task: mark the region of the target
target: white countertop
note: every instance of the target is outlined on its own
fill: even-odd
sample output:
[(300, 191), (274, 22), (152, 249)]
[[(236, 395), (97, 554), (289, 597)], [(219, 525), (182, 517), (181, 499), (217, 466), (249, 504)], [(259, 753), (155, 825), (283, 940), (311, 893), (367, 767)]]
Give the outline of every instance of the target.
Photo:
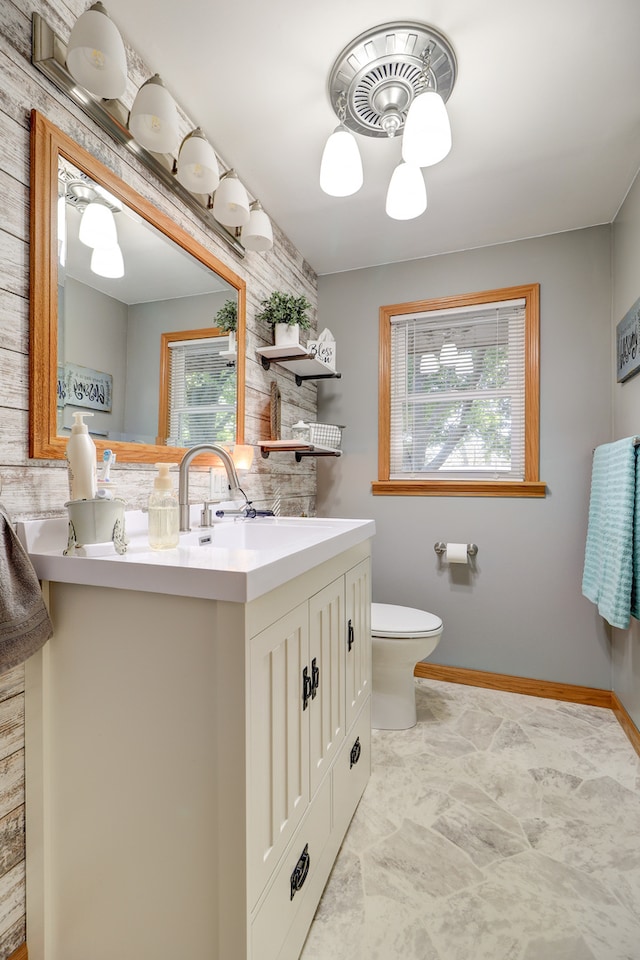
[[(68, 522), (66, 517), (18, 522), (17, 531), (41, 580), (240, 602), (250, 601), (373, 536), (375, 532), (375, 521), (359, 519), (285, 518), (225, 519), (205, 529), (195, 526), (196, 509), (192, 516), (192, 532), (182, 534), (178, 548), (158, 551), (149, 549), (146, 531), (147, 517), (142, 511), (130, 511), (125, 514), (129, 544), (125, 554), (119, 556), (111, 543), (77, 548), (74, 556), (62, 555), (67, 543)], [(199, 542), (209, 537), (210, 543)]]

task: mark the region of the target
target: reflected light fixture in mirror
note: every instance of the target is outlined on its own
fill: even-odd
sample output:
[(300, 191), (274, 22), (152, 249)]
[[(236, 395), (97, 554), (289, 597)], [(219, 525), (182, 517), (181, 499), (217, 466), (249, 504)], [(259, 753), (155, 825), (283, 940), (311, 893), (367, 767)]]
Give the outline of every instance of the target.
[(127, 64), (124, 44), (116, 26), (110, 19), (102, 3), (98, 2), (78, 18), (72, 29), (67, 48), (67, 65), (70, 73), (77, 82), (91, 93), (101, 98), (116, 99), (125, 93), (127, 74)]
[[(36, 111), (32, 111), (31, 132), (31, 203), (32, 217), (30, 238), (31, 276), (30, 299), (30, 457), (62, 460), (68, 436), (58, 430), (58, 346), (63, 347), (64, 331), (58, 327), (59, 284), (71, 276), (73, 253), (69, 245), (65, 270), (58, 268), (57, 212), (59, 195), (58, 176), (60, 165), (70, 164), (70, 182), (81, 175), (90, 188), (104, 188), (111, 200), (124, 204), (117, 221), (122, 244), (124, 227), (139, 221), (157, 235), (157, 242), (169, 243), (191, 268), (216, 278), (220, 302), (232, 295), (237, 299), (236, 418), (235, 440), (242, 444), (244, 436), (245, 307), (246, 301), (245, 282), (179, 226)], [(106, 447), (113, 449), (119, 463), (180, 462), (185, 449), (156, 443), (158, 396), (157, 391), (152, 404), (155, 412), (150, 441), (136, 442), (113, 438), (107, 432), (94, 436), (99, 458)], [(146, 358), (137, 375), (134, 368), (130, 374), (146, 389), (154, 350), (144, 343)], [(68, 238), (77, 230), (79, 207), (76, 196), (75, 210), (68, 203), (65, 216)], [(103, 366), (98, 356), (94, 361), (69, 356), (69, 360), (97, 371), (111, 372)], [(123, 284), (135, 279), (128, 265), (125, 279), (101, 282)], [(156, 287), (167, 280), (166, 270), (156, 270)], [(214, 311), (209, 310), (205, 326), (209, 327)], [(78, 243), (88, 261), (90, 250)], [(119, 394), (113, 377), (114, 398)], [(174, 305), (171, 317), (174, 323), (176, 314)]]
[(118, 244), (108, 247), (95, 247), (91, 255), (90, 268), (92, 272), (102, 277), (112, 279), (118, 279), (124, 277), (125, 273), (124, 261), (121, 249)]
[(113, 247), (117, 245), (118, 239), (116, 225), (113, 214), (101, 200), (94, 200), (87, 205), (82, 214), (79, 230), (79, 241), (88, 247), (95, 248)]

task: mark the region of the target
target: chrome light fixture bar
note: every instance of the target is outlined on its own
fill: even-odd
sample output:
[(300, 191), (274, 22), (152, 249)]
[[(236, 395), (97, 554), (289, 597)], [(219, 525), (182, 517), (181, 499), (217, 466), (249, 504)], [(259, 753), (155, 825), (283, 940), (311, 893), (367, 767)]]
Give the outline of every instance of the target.
[(118, 143), (125, 147), (135, 156), (173, 193), (240, 257), (245, 257), (245, 249), (242, 243), (218, 222), (207, 207), (209, 196), (200, 197), (185, 189), (173, 174), (174, 158), (169, 155), (155, 155), (137, 143), (127, 126), (128, 110), (120, 100), (99, 100), (78, 85), (66, 68), (66, 45), (39, 13), (34, 12), (32, 18), (32, 64)]

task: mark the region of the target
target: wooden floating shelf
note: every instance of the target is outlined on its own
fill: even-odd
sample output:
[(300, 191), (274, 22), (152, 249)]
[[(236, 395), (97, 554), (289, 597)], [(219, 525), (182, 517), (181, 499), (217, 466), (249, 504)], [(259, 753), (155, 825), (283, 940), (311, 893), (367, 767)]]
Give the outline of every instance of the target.
[(261, 454), (263, 458), (267, 459), (271, 452), (294, 452), (296, 461), (300, 462), (303, 457), (313, 456), (314, 457), (340, 457), (342, 452), (332, 448), (324, 447), (305, 442), (300, 442), (292, 440), (274, 440), (260, 443)]
[(304, 380), (317, 379), (341, 378), (341, 374), (333, 370), (314, 356), (308, 353), (305, 347), (301, 345), (290, 345), (285, 347), (279, 346), (272, 346), (261, 348), (256, 351), (261, 358), (262, 365), (265, 370), (269, 369), (272, 362), (276, 362), (294, 374), (298, 387)]

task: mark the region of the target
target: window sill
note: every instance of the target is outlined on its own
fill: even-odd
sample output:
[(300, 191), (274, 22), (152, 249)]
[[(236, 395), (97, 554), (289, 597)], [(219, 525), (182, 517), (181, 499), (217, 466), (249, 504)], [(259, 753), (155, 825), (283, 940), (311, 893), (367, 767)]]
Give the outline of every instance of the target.
[(377, 496), (456, 496), (479, 497), (511, 497), (544, 498), (546, 494), (546, 484), (542, 481), (480, 481), (426, 480), (390, 480), (388, 481), (372, 481), (372, 495)]

